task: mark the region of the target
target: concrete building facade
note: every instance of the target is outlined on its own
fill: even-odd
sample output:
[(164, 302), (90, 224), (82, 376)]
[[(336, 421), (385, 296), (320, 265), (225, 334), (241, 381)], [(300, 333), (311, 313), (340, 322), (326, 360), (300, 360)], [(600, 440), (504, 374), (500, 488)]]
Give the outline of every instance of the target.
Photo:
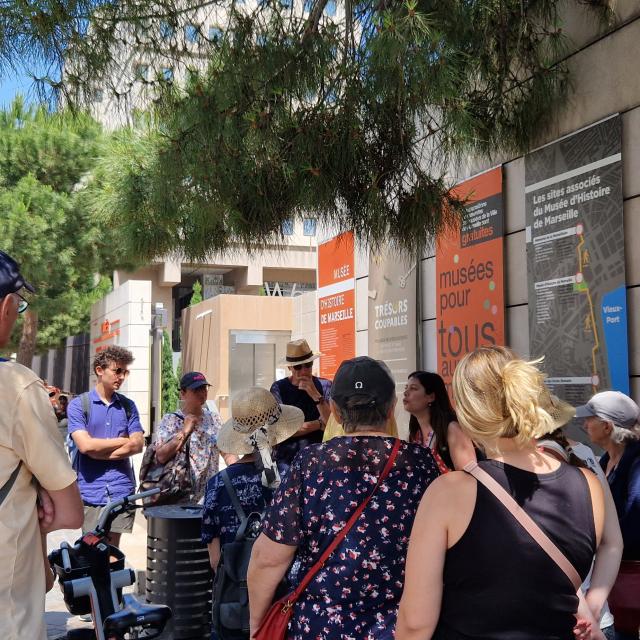
[[(622, 150), (626, 276), (628, 314), (629, 366), (631, 395), (640, 402), (640, 76), (633, 71), (636, 60), (640, 59), (640, 5), (634, 0), (621, 0), (615, 4), (617, 19), (614, 26), (604, 32), (593, 16), (572, 6), (571, 12), (565, 17), (566, 27), (565, 32), (572, 44), (566, 60), (570, 70), (572, 86), (567, 102), (554, 118), (553, 125), (537, 140), (540, 146), (547, 144), (615, 114), (620, 114), (622, 121)], [(502, 157), (470, 162), (468, 167), (456, 176), (457, 183), (499, 164), (503, 167), (503, 199), (505, 215), (504, 259), (505, 269), (506, 343), (523, 356), (529, 356), (529, 309), (525, 231), (525, 157)], [(421, 258), (421, 295), (422, 367), (437, 371), (436, 292), (436, 270), (434, 253), (429, 253)], [(367, 354), (369, 320), (367, 313), (368, 271), (369, 265), (368, 252), (362, 251), (356, 258), (356, 302), (357, 354)]]

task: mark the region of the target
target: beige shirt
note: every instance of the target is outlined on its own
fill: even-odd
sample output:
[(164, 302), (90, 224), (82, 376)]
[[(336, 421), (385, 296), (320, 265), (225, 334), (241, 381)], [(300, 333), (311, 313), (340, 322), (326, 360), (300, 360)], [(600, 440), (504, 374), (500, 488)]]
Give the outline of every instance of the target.
[(40, 640), (46, 638), (44, 619), (45, 581), (41, 544), (36, 507), (36, 491), (32, 482), (34, 476), (46, 490), (61, 490), (73, 483), (76, 477), (60, 439), (54, 412), (42, 382), (31, 370), (13, 362), (0, 362), (0, 488), (4, 484), (22, 459), (23, 464), (11, 490), (0, 507), (0, 639), (5, 640)]

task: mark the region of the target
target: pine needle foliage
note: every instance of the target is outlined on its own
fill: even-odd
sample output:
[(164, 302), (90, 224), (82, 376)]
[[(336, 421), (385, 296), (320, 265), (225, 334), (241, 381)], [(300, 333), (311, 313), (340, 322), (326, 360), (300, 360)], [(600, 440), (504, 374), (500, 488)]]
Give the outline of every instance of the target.
[(173, 354), (171, 346), (171, 340), (167, 331), (163, 331), (162, 346), (161, 377), (162, 396), (161, 399), (161, 410), (163, 414), (174, 412), (178, 409), (179, 395), (179, 391), (178, 387), (179, 383), (173, 368)]
[[(449, 192), (455, 165), (466, 155), (492, 156), (526, 149), (545, 128), (568, 91), (565, 41), (559, 16), (560, 0), (339, 0), (335, 17), (327, 16), (330, 0), (212, 0), (200, 3), (139, 0), (132, 2), (73, 3), (78, 27), (67, 38), (67, 63), (61, 88), (73, 102), (110, 77), (110, 90), (121, 101), (135, 93), (136, 84), (113, 72), (131, 46), (153, 66), (168, 64), (189, 68), (188, 81), (179, 84), (153, 75), (144, 80), (155, 99), (151, 117), (117, 137), (117, 155), (104, 159), (93, 205), (109, 222), (123, 224), (133, 253), (145, 258), (175, 252), (197, 260), (239, 246), (254, 252), (283, 242), (282, 224), (292, 217), (309, 214), (330, 228), (349, 229), (374, 248), (384, 243), (413, 252), (424, 249), (440, 231), (458, 223), (465, 205)], [(574, 0), (607, 18), (607, 0)], [(226, 21), (221, 31), (206, 31), (208, 16)]]

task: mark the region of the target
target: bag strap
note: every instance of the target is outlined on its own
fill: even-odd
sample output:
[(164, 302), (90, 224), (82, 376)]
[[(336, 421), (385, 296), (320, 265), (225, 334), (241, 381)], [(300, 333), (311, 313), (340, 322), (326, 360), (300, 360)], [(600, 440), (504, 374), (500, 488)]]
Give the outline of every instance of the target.
[(84, 392), (80, 397), (82, 408), (83, 414), (85, 418), (87, 429), (88, 429), (90, 419), (91, 411), (91, 405), (89, 392)]
[(127, 397), (115, 391), (114, 395), (124, 409), (126, 418), (128, 424), (133, 414), (133, 401)]
[(474, 477), (477, 481), (485, 486), (503, 505), (527, 532), (567, 576), (577, 591), (579, 591), (582, 581), (576, 569), (566, 557), (534, 521), (505, 489), (491, 476), (478, 465), (477, 461), (473, 461), (464, 466), (463, 470)]
[(22, 465), (22, 461), (21, 459), (16, 467), (13, 471), (8, 479), (0, 489), (0, 505), (3, 503), (10, 491), (14, 484), (16, 480)]
[(227, 469), (223, 469), (220, 473), (224, 483), (225, 487), (230, 498), (234, 508), (242, 524), (247, 518), (245, 512), (238, 498), (237, 493), (233, 487), (233, 486), (227, 472)]
[(382, 472), (378, 478), (376, 485), (366, 498), (357, 508), (351, 516), (343, 528), (325, 550), (317, 562), (311, 567), (298, 586), (289, 598), (287, 604), (290, 606), (295, 603), (302, 593), (322, 567), (328, 558), (344, 539), (355, 523), (359, 518), (370, 501), (382, 483), (388, 475), (395, 461), (401, 445), (401, 440), (396, 438), (390, 455)]

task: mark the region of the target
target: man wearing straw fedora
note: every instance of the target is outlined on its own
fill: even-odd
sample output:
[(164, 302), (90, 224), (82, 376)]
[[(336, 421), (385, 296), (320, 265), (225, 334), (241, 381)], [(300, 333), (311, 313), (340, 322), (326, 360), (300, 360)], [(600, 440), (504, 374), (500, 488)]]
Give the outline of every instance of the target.
[(308, 445), (321, 442), (324, 428), (331, 414), (329, 403), (331, 384), (329, 380), (312, 375), (313, 362), (320, 357), (321, 353), (313, 353), (306, 340), (298, 339), (287, 343), (286, 357), (279, 365), (289, 367), (290, 376), (274, 382), (270, 389), (277, 402), (300, 408), (305, 416), (303, 426), (290, 438), (273, 449), (275, 458), (279, 463), (290, 465), (297, 452)]

